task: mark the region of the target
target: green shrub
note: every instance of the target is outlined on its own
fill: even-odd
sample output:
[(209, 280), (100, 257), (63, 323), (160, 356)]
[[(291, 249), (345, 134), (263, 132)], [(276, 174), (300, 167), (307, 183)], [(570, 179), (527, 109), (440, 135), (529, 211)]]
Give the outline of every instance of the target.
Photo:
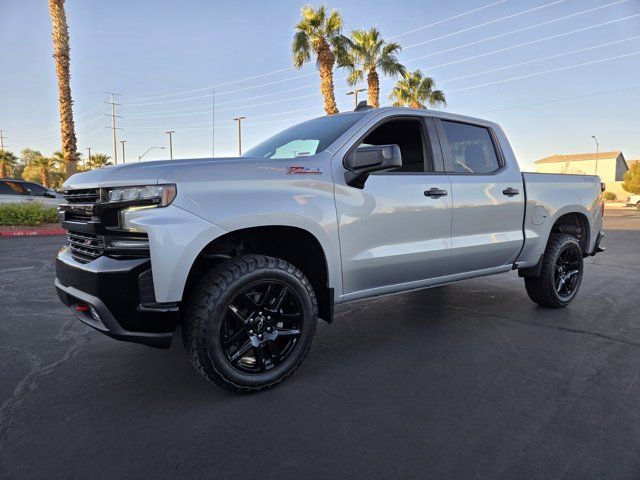
[(32, 203), (12, 203), (0, 204), (0, 225), (8, 226), (21, 225), (39, 225), (43, 223), (54, 223), (58, 222), (56, 208), (52, 207), (47, 207), (37, 201)]
[(609, 201), (615, 201), (617, 197), (617, 196), (614, 192), (606, 191), (604, 193), (604, 200)]

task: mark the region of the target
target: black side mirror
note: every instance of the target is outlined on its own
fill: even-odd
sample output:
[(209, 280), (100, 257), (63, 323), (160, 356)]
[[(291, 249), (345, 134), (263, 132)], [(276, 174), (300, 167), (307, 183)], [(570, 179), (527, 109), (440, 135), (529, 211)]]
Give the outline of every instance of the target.
[(345, 166), (348, 170), (345, 173), (345, 180), (348, 185), (358, 188), (363, 188), (366, 179), (370, 173), (392, 170), (402, 166), (402, 160), (401, 151), (398, 145), (392, 144), (387, 145), (359, 147), (349, 155), (345, 160)]

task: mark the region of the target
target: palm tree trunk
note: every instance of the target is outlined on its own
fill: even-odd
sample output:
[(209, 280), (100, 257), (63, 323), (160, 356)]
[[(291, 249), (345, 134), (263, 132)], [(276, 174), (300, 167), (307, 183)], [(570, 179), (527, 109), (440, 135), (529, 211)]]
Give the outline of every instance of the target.
[(320, 40), (317, 46), (318, 58), (318, 62), (321, 80), (321, 92), (324, 98), (324, 108), (327, 115), (330, 115), (339, 113), (336, 103), (334, 94), (333, 71), (335, 60), (334, 54), (332, 53), (328, 44), (325, 40)]
[(41, 169), (41, 183), (44, 187), (49, 188), (49, 180), (47, 168), (43, 167)]
[(367, 77), (368, 87), (368, 104), (374, 108), (379, 108), (379, 77), (375, 68), (371, 68), (369, 72)]
[(7, 167), (5, 162), (1, 162), (3, 163), (0, 163), (0, 178), (5, 178), (8, 176)]
[(77, 142), (75, 133), (72, 106), (72, 99), (70, 85), (70, 69), (69, 38), (68, 29), (64, 7), (64, 0), (49, 0), (50, 15), (52, 19), (53, 31), (54, 56), (58, 83), (59, 109), (60, 109), (62, 150), (64, 158), (66, 175), (68, 177), (76, 172), (77, 156)]
[(421, 104), (419, 102), (415, 101), (411, 101), (410, 104), (410, 108), (416, 109), (420, 109), (423, 108)]

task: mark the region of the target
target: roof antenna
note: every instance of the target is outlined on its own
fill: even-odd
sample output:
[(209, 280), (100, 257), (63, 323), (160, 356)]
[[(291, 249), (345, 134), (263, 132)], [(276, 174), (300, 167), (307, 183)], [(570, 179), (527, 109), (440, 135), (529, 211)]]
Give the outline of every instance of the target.
[(368, 105), (366, 100), (364, 100), (359, 102), (354, 111), (358, 111), (371, 109), (374, 108)]

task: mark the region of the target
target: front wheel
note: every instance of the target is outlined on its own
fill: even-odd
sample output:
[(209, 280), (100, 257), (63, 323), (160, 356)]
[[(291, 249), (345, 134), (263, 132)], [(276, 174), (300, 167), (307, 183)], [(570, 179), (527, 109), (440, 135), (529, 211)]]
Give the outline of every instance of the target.
[(564, 234), (552, 234), (547, 245), (542, 261), (541, 273), (539, 277), (525, 277), (525, 286), (530, 299), (542, 306), (556, 308), (565, 307), (574, 299), (581, 283), (583, 272), (583, 259), (581, 247), (575, 237)]
[(317, 304), (314, 291), (308, 279), (299, 269), (285, 261), (271, 257), (256, 255), (247, 255), (234, 258), (216, 267), (203, 277), (191, 299), (183, 325), (183, 336), (188, 357), (203, 377), (223, 388), (238, 392), (251, 392), (269, 388), (284, 380), (298, 368), (308, 353), (316, 327), (317, 317)]

